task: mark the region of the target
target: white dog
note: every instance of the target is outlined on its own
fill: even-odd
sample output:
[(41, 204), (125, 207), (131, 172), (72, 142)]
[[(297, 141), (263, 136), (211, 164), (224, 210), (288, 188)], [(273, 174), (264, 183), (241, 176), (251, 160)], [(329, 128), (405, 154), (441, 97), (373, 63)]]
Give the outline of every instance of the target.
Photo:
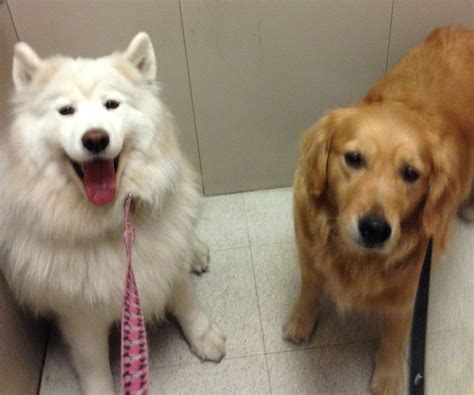
[(115, 392), (108, 359), (108, 335), (111, 324), (120, 318), (126, 264), (123, 241), (123, 202), (128, 192), (134, 196), (135, 207), (133, 222), (136, 229), (133, 264), (144, 313), (147, 320), (161, 319), (167, 310), (176, 316), (194, 353), (203, 359), (218, 361), (225, 355), (225, 337), (199, 306), (189, 277), (190, 267), (197, 271), (206, 270), (208, 262), (208, 248), (196, 238), (195, 229), (199, 198), (194, 175), (179, 149), (176, 139), (173, 118), (159, 99), (155, 75), (156, 63), (153, 47), (147, 34), (141, 32), (132, 41), (126, 51), (93, 60), (58, 57), (42, 59), (25, 43), (17, 44), (14, 51), (13, 78), (15, 86), (13, 122), (8, 134), (3, 138), (0, 156), (0, 238), (5, 255), (3, 271), (17, 299), (40, 315), (54, 315), (68, 344), (83, 393), (106, 394)]

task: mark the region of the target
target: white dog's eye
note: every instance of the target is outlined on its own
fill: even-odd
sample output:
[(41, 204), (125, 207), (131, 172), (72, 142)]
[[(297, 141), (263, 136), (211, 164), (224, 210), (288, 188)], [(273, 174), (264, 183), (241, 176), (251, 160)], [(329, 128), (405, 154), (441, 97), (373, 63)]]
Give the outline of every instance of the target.
[(108, 110), (112, 110), (118, 108), (120, 104), (119, 102), (115, 100), (109, 99), (104, 104), (105, 108)]
[(74, 107), (70, 106), (71, 105), (67, 105), (59, 108), (58, 111), (61, 115), (66, 116), (70, 116), (74, 114), (75, 112), (75, 111)]

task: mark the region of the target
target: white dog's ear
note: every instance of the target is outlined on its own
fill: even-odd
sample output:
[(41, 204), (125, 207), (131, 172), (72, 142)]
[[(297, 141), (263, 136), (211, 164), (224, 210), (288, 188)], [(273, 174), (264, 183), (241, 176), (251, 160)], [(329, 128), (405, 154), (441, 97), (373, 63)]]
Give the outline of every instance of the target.
[(12, 75), (14, 84), (17, 90), (27, 87), (32, 81), (42, 62), (40, 58), (32, 48), (27, 43), (20, 42), (15, 45), (14, 50), (13, 64)]
[(155, 78), (156, 74), (156, 58), (151, 40), (147, 33), (143, 32), (139, 32), (132, 40), (124, 54), (125, 58), (135, 66), (145, 78), (151, 80)]

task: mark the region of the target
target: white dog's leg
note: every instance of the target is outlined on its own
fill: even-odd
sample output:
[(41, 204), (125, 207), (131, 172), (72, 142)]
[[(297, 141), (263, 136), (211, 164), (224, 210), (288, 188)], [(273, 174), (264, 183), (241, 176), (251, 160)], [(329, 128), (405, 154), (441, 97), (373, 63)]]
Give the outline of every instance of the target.
[(193, 244), (194, 252), (194, 256), (190, 266), (192, 271), (199, 274), (207, 271), (209, 267), (209, 260), (210, 256), (209, 249), (208, 245), (202, 241), (196, 236), (194, 240), (194, 246)]
[(193, 352), (199, 357), (205, 360), (220, 361), (225, 354), (225, 337), (217, 326), (211, 320), (198, 304), (191, 280), (187, 274), (179, 279), (174, 288), (170, 304), (170, 311), (176, 316), (189, 343)]
[(114, 394), (114, 385), (110, 368), (108, 339), (110, 322), (97, 315), (73, 314), (66, 317), (61, 317), (59, 321), (59, 325), (66, 341), (70, 347), (72, 360), (79, 378), (82, 393), (89, 395), (103, 395)]

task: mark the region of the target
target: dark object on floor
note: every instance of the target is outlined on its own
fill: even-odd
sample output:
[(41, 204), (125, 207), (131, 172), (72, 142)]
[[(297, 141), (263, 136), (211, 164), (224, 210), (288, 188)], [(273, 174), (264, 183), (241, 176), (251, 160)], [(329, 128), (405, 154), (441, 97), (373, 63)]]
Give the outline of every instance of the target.
[(421, 273), (416, 297), (413, 320), (412, 326), (410, 352), (410, 372), (409, 391), (410, 395), (424, 395), (425, 373), (425, 354), (427, 319), (429, 296), (430, 273), (432, 253), (432, 247), (433, 241), (430, 239), (427, 249)]

